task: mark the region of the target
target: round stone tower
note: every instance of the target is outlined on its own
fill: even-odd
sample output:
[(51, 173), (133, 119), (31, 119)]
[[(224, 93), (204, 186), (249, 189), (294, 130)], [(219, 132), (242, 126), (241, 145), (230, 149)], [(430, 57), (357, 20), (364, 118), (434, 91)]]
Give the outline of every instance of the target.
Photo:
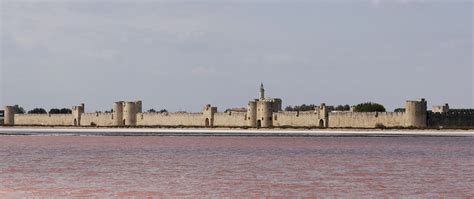
[(257, 103), (254, 101), (249, 101), (247, 109), (247, 116), (248, 126), (251, 127), (256, 127), (257, 125)]
[(406, 126), (409, 127), (413, 127), (422, 128), (427, 126), (427, 103), (423, 97), (422, 99), (421, 99), (417, 101), (407, 101), (405, 106), (405, 110)]
[(123, 107), (123, 118), (124, 122), (123, 122), (125, 126), (136, 126), (137, 104), (134, 102), (124, 102)]
[(113, 125), (116, 126), (122, 126), (124, 125), (123, 120), (123, 102), (121, 101), (119, 102), (115, 102), (113, 106)]
[(12, 106), (5, 106), (4, 109), (4, 125), (14, 125), (15, 110), (14, 109)]
[(257, 119), (261, 120), (261, 127), (268, 128), (273, 126), (273, 117), (272, 119), (273, 114), (272, 107), (272, 103), (270, 102), (264, 101), (260, 101), (261, 113), (259, 118)]

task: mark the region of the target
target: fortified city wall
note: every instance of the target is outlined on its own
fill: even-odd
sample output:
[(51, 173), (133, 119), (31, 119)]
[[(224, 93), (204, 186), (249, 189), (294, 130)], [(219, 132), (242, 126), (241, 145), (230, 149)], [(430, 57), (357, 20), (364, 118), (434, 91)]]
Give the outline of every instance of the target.
[(329, 115), (329, 127), (340, 128), (374, 128), (378, 125), (382, 125), (386, 127), (402, 127), (406, 126), (406, 120), (405, 113), (401, 112), (330, 112)]
[(111, 113), (82, 113), (81, 116), (80, 126), (114, 126), (113, 114)]
[(14, 119), (14, 124), (17, 125), (35, 125), (54, 126), (72, 126), (73, 124), (73, 114), (15, 114)]
[(437, 128), (465, 128), (474, 127), (474, 111), (464, 111), (462, 112), (453, 112), (437, 113), (429, 112), (428, 114), (427, 123), (428, 127)]
[(226, 112), (219, 112), (214, 114), (214, 122), (213, 126), (220, 127), (248, 127), (249, 125), (247, 119), (247, 113), (245, 112), (237, 112), (230, 111)]
[(406, 101), (405, 106), (405, 112), (329, 112), (324, 103), (313, 111), (281, 111), (282, 100), (278, 98), (265, 98), (263, 85), (260, 87), (260, 98), (250, 101), (247, 106), (247, 112), (235, 111), (217, 112), (217, 107), (213, 107), (209, 104), (205, 106), (202, 112), (196, 113), (184, 113), (180, 112), (170, 113), (142, 113), (142, 101), (131, 101), (127, 102), (121, 101), (113, 103), (113, 113), (86, 113), (84, 104), (72, 107), (72, 114), (15, 114), (13, 106), (6, 106), (4, 112), (4, 125), (33, 125), (56, 126), (102, 126), (107, 127), (112, 126), (116, 127), (129, 126), (198, 127), (230, 127), (253, 128), (291, 127), (318, 128), (368, 128), (385, 127), (448, 128), (474, 128), (474, 111), (449, 111), (448, 105), (435, 109), (435, 112), (427, 112), (427, 103), (425, 99)]
[(192, 126), (190, 127), (204, 126), (204, 119), (202, 113), (141, 113), (137, 115), (137, 121), (136, 125), (139, 126)]
[(319, 111), (281, 111), (283, 112), (279, 112), (273, 113), (273, 125), (276, 127), (324, 127), (325, 122), (325, 118), (320, 116)]
[(331, 112), (328, 119), (329, 127), (338, 128), (374, 128), (380, 125), (386, 127), (414, 127), (421, 128), (426, 127), (426, 122), (427, 112), (426, 108), (427, 104), (426, 100), (422, 98), (422, 99), (414, 101), (407, 101), (405, 105), (405, 112)]

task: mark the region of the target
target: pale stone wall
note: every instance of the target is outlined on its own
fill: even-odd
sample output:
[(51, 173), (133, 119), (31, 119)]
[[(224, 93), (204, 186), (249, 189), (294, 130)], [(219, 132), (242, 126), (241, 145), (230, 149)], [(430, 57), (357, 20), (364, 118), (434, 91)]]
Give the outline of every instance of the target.
[(248, 113), (244, 112), (233, 112), (229, 111), (231, 112), (223, 112), (215, 113), (214, 116), (214, 126), (219, 127), (245, 127), (249, 126), (248, 122), (246, 118)]
[(15, 114), (14, 120), (14, 124), (17, 125), (36, 125), (67, 126), (72, 126), (73, 124), (73, 118), (74, 120), (73, 114)]
[(113, 114), (111, 113), (83, 113), (82, 115), (81, 113), (81, 118), (80, 125), (83, 126), (114, 126)]
[(137, 113), (137, 126), (204, 126), (205, 119), (202, 113)]
[(282, 111), (284, 112), (279, 112), (273, 113), (273, 125), (276, 127), (320, 127), (320, 120), (322, 119), (324, 123), (324, 114), (321, 118), (319, 112), (319, 111)]
[(405, 113), (401, 112), (332, 112), (329, 113), (328, 126), (331, 127), (338, 127), (361, 128), (373, 128), (380, 124), (386, 127), (398, 127), (407, 126), (406, 124)]

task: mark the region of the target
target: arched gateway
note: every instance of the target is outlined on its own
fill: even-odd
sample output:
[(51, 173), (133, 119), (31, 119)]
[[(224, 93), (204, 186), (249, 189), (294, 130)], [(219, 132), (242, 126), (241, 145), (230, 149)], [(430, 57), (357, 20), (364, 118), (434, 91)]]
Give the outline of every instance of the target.
[(210, 127), (210, 123), (209, 118), (206, 118), (205, 121), (205, 127)]

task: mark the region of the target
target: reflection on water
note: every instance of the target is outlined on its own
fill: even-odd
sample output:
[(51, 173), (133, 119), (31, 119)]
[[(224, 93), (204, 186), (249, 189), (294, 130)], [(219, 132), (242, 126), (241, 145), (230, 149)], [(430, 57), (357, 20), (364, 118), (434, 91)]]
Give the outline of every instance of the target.
[(315, 196), (326, 197), (381, 197), (385, 196), (444, 197), (474, 197), (474, 138), (420, 137), (379, 138), (373, 137), (323, 137), (319, 138), (263, 137), (115, 137), (51, 136), (0, 136), (0, 198), (37, 196), (84, 197), (173, 197), (186, 196), (209, 197), (297, 197)]

